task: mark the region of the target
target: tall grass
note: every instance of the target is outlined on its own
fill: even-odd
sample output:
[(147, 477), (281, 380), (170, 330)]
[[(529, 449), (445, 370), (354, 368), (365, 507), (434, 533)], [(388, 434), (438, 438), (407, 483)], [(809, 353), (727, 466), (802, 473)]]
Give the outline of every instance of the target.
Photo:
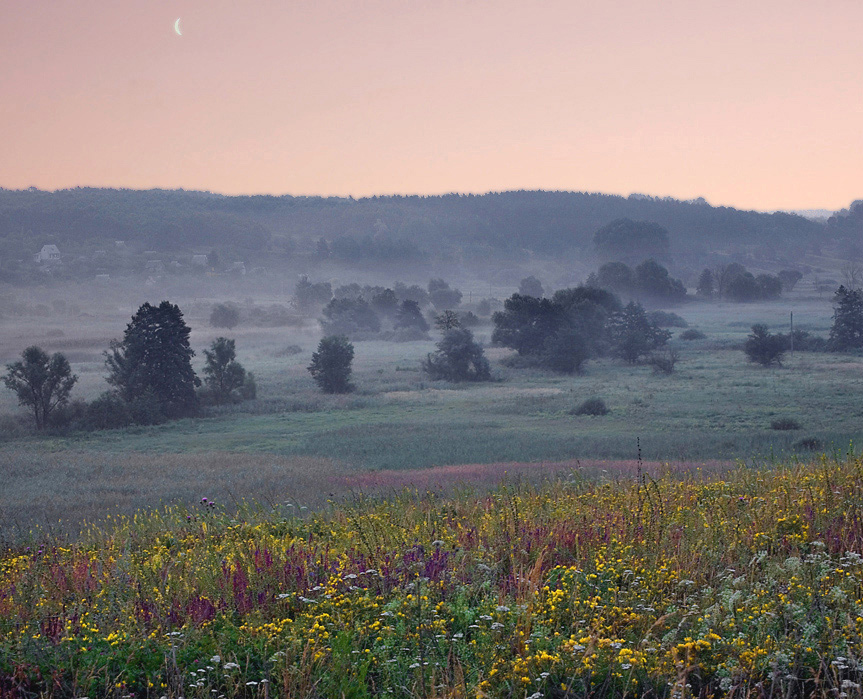
[(810, 464), (778, 465), (770, 471), (739, 468), (718, 476), (699, 471), (650, 476), (639, 463), (630, 477), (601, 482), (572, 478), (543, 486), (504, 486), (485, 496), (465, 492), (452, 497), (408, 493), (380, 502), (361, 500), (311, 516), (286, 505), (229, 514), (205, 501), (190, 509), (174, 508), (115, 520), (66, 545), (47, 537), (25, 549), (7, 550), (0, 560), (0, 692), (10, 696), (225, 697), (529, 697), (859, 696), (863, 670), (863, 462), (820, 460)]

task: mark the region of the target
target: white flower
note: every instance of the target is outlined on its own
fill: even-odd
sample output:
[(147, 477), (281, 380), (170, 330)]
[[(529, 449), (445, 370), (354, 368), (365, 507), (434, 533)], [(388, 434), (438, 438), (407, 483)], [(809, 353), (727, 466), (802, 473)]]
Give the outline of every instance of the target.
[(496, 611), (499, 612), (509, 612), (510, 608), (506, 606), (502, 605), (500, 605), (496, 607)]
[(226, 670), (231, 670), (238, 669), (241, 667), (236, 663), (232, 662), (228, 662), (223, 665), (223, 669)]

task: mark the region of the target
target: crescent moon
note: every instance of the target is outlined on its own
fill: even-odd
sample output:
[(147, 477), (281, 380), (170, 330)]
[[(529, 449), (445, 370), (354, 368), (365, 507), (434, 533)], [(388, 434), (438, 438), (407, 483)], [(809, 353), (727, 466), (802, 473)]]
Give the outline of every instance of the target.
[(180, 18), (177, 18), (177, 19), (174, 24), (174, 29), (177, 35), (182, 36), (182, 33), (180, 29)]

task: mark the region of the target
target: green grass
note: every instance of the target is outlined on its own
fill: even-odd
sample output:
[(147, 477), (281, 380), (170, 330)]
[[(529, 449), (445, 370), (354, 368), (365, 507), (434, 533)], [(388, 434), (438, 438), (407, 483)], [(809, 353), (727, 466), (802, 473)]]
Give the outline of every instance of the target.
[[(508, 350), (488, 349), (496, 381), (488, 384), (452, 385), (430, 382), (417, 368), (434, 343), (356, 342), (355, 394), (329, 397), (318, 393), (306, 369), (317, 338), (310, 330), (237, 328), (238, 358), (257, 375), (259, 400), (222, 410), (215, 416), (152, 427), (43, 438), (29, 436), (0, 443), (0, 474), (5, 486), (0, 495), (0, 514), (31, 496), (32, 522), (70, 509), (98, 486), (98, 477), (81, 472), (79, 480), (61, 478), (49, 469), (20, 469), (18, 465), (69, 454), (71, 460), (119, 461), (129, 456), (157, 466), (176, 458), (212, 456), (214, 463), (229, 464), (228, 455), (245, 455), (259, 459), (325, 459), (338, 473), (425, 468), (453, 464), (636, 458), (639, 444), (645, 460), (766, 459), (795, 454), (800, 439), (816, 438), (829, 449), (843, 452), (863, 438), (863, 357), (797, 353), (777, 369), (765, 369), (748, 363), (739, 347), (753, 322), (765, 322), (778, 332), (793, 308), (796, 326), (825, 334), (831, 323), (829, 300), (798, 299), (774, 304), (694, 304), (675, 310), (708, 336), (696, 342), (672, 341), (682, 355), (673, 376), (656, 376), (649, 367), (625, 365), (609, 359), (588, 362), (584, 375), (568, 377), (535, 370), (516, 370), (499, 363)], [(152, 484), (150, 501), (189, 500), (189, 472), (180, 465), (175, 483)], [(89, 398), (104, 390), (97, 360), (73, 367), (88, 377), (79, 395)], [(601, 397), (612, 411), (606, 416), (573, 416), (569, 412), (589, 397)], [(148, 500), (144, 490), (129, 499), (106, 493), (103, 504), (122, 509)], [(780, 417), (796, 420), (802, 428), (789, 433), (771, 430), (771, 422)], [(203, 347), (218, 333), (209, 328), (193, 332), (193, 346)], [(237, 482), (234, 492), (239, 496), (259, 493), (259, 486)], [(279, 349), (297, 343), (304, 349), (299, 355), (279, 357)], [(75, 338), (70, 330), (63, 341), (71, 345), (87, 346), (87, 337)], [(94, 332), (94, 343), (105, 333), (104, 322)], [(312, 470), (307, 482), (328, 477)], [(17, 517), (26, 523), (29, 516), (16, 506)], [(52, 492), (50, 500), (38, 497), (39, 492)], [(476, 334), (490, 335), (488, 326)], [(282, 488), (288, 481), (275, 478)]]

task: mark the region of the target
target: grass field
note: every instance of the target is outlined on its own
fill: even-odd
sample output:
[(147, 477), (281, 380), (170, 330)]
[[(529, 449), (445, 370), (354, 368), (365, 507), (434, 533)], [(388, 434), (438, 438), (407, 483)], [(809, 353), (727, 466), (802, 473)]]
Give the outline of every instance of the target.
[(600, 478), (571, 477), (537, 488), (525, 484), (447, 497), (405, 494), (378, 502), (358, 499), (315, 514), (283, 502), (265, 508), (212, 506), (207, 502), (110, 520), (70, 544), (48, 535), (0, 556), (0, 692), (7, 696), (224, 698), (343, 697), (527, 698), (622, 697), (859, 697), (863, 680), (863, 526), (863, 462), (818, 459), (808, 464), (773, 464), (769, 469), (679, 470), (669, 473), (637, 463)]
[[(774, 331), (786, 330), (789, 312), (794, 311), (796, 327), (827, 335), (832, 311), (828, 299), (798, 297), (771, 304), (691, 304), (675, 310), (708, 335), (703, 341), (672, 341), (682, 354), (673, 376), (655, 375), (650, 368), (606, 360), (589, 362), (583, 375), (573, 377), (509, 368), (499, 362), (510, 352), (489, 347), (496, 382), (478, 385), (431, 384), (419, 371), (419, 363), (434, 343), (356, 342), (355, 393), (337, 398), (318, 393), (305, 368), (318, 338), (315, 328), (235, 328), (239, 358), (257, 377), (260, 398), (207, 417), (152, 427), (40, 438), (25, 434), (0, 441), (0, 531), (6, 537), (35, 523), (75, 522), (100, 516), (105, 510), (125, 512), (161, 502), (194, 502), (206, 493), (224, 500), (248, 498), (293, 498), (313, 506), (345, 492), (346, 478), (371, 471), (407, 471), (449, 465), (635, 459), (640, 449), (644, 459), (679, 463), (711, 459), (761, 461), (808, 453), (803, 442), (820, 450), (843, 452), (861, 440), (863, 359), (855, 356), (798, 353), (788, 358), (781, 369), (765, 369), (749, 364), (739, 348), (753, 322), (766, 322)], [(106, 388), (101, 353), (110, 337), (120, 335), (129, 316), (120, 307), (87, 323), (64, 326), (63, 335), (23, 323), (5, 327), (4, 362), (32, 341), (68, 354), (81, 380), (75, 394), (90, 400)], [(193, 329), (192, 345), (200, 350), (220, 333), (204, 325), (205, 314), (192, 302), (187, 318)], [(569, 412), (588, 396), (604, 398), (612, 413), (602, 417), (574, 416)], [(772, 420), (794, 418), (802, 428), (785, 432), (770, 429)], [(3, 390), (0, 408), (8, 414), (17, 411), (10, 393)], [(303, 351), (286, 357), (283, 349), (296, 343)], [(475, 331), (479, 338), (491, 336), (487, 325)]]

